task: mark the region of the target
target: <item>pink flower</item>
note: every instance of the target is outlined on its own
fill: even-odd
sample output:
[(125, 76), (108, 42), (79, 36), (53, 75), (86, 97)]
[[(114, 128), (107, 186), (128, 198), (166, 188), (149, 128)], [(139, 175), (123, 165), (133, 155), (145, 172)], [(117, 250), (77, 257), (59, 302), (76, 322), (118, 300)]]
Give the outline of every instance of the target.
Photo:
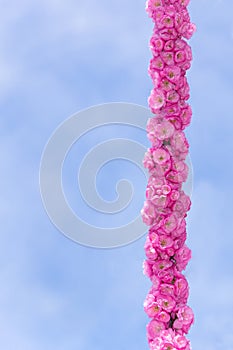
[(178, 102), (180, 97), (178, 93), (174, 90), (170, 90), (172, 91), (168, 91), (166, 97), (167, 101), (170, 103), (174, 103)]
[(156, 125), (154, 129), (155, 134), (159, 140), (163, 140), (162, 141), (169, 138), (174, 134), (175, 130), (174, 126), (168, 121), (165, 120), (161, 123)]
[(160, 55), (162, 59), (166, 64), (166, 65), (173, 66), (174, 64), (174, 56), (173, 52), (167, 52), (164, 51), (163, 53), (162, 51)]
[(160, 285), (160, 289), (159, 290), (162, 295), (166, 295), (166, 296), (168, 295), (174, 297), (175, 289), (174, 285), (172, 285), (168, 283), (163, 283)]
[(176, 32), (175, 28), (169, 28), (171, 29), (165, 28), (161, 30), (160, 31), (160, 35), (162, 39), (167, 41), (168, 40), (175, 39), (177, 36), (177, 30)]
[(156, 315), (156, 319), (160, 321), (165, 323), (169, 322), (170, 318), (170, 315), (165, 311), (161, 311)]
[(151, 108), (153, 113), (154, 113), (158, 112), (160, 108), (164, 105), (165, 101), (165, 99), (163, 91), (159, 89), (154, 89), (151, 91), (151, 95), (150, 95), (148, 100), (150, 108)]
[(179, 38), (175, 41), (174, 46), (175, 44), (175, 51), (184, 50), (187, 46), (188, 45), (185, 40)]
[(161, 306), (157, 303), (156, 298), (153, 294), (149, 293), (147, 295), (143, 305), (144, 307), (145, 312), (147, 313), (149, 317), (155, 317), (161, 310)]
[(172, 51), (174, 48), (174, 42), (175, 44), (174, 40), (169, 40), (165, 42), (164, 47), (164, 51)]
[(175, 57), (174, 58), (176, 63), (184, 62), (186, 58), (185, 52), (180, 50), (181, 51), (177, 51), (175, 54)]
[(153, 274), (152, 265), (152, 263), (148, 262), (150, 261), (144, 260), (143, 263), (143, 274), (149, 278), (152, 278)]
[(164, 69), (163, 73), (168, 80), (175, 83), (176, 82), (179, 80), (181, 73), (181, 71), (179, 67), (175, 66), (169, 66)]
[(167, 296), (163, 295), (159, 297), (158, 296), (157, 301), (158, 305), (164, 310), (169, 313), (173, 311), (175, 307), (176, 303), (174, 299), (170, 296)]
[(164, 221), (163, 228), (166, 233), (169, 233), (173, 231), (177, 226), (177, 219), (175, 215), (173, 214), (171, 214), (171, 215), (167, 217)]
[(172, 239), (168, 236), (164, 235), (160, 235), (159, 238), (158, 243), (158, 247), (163, 250), (168, 250), (166, 249), (172, 247), (173, 243), (173, 239)]
[(154, 149), (153, 154), (152, 152), (154, 162), (159, 164), (161, 165), (167, 162), (170, 158), (170, 157), (169, 153), (165, 150), (161, 148), (159, 148), (155, 150)]
[(158, 255), (156, 251), (148, 237), (147, 239), (144, 247), (147, 258), (151, 260), (155, 260), (158, 256)]
[(157, 57), (153, 57), (155, 58), (151, 59), (149, 68), (149, 72), (155, 70), (162, 70), (164, 67), (164, 63), (161, 57), (159, 56)]
[(170, 82), (167, 78), (165, 78), (160, 81), (160, 86), (163, 90), (168, 91), (172, 90), (173, 88), (174, 90), (175, 85)]
[[(174, 155), (180, 158), (181, 160), (185, 158), (188, 152), (189, 146), (189, 145), (184, 133), (181, 131), (176, 131), (173, 135), (172, 139), (171, 140), (171, 144), (172, 152), (174, 152)], [(183, 153), (183, 157), (182, 155)]]
[(148, 13), (149, 17), (153, 18), (155, 12), (158, 8), (162, 7), (163, 3), (162, 5), (162, 0), (147, 0), (146, 5), (146, 12)]
[(156, 337), (159, 336), (160, 332), (165, 329), (165, 326), (163, 322), (156, 320), (152, 320), (147, 326), (147, 334), (148, 338), (152, 340)]
[(152, 154), (150, 150), (151, 149), (148, 149), (144, 156), (143, 163), (144, 167), (150, 170), (153, 169), (154, 165), (154, 160), (153, 162)]
[(171, 261), (163, 260), (158, 260), (160, 261), (156, 261), (152, 267), (153, 272), (159, 275), (160, 275), (161, 272), (166, 270), (170, 268), (172, 266), (172, 262)]
[(174, 24), (173, 18), (167, 15), (165, 15), (161, 20), (162, 25), (163, 23), (163, 27), (170, 28), (171, 28), (175, 25)]
[(150, 49), (151, 49), (154, 56), (158, 55), (158, 52), (163, 50), (164, 46), (164, 41), (158, 36), (152, 36), (151, 40), (150, 41)]
[(179, 329), (183, 331), (184, 333), (188, 333), (188, 331), (190, 327), (193, 323), (194, 321), (194, 317), (193, 312), (191, 308), (187, 306), (186, 306), (179, 308), (177, 315), (178, 318), (175, 321), (173, 325), (174, 329), (179, 330)]
[(170, 197), (172, 201), (177, 201), (178, 200), (180, 195), (179, 193), (180, 192), (176, 190), (172, 190), (170, 194)]
[(151, 201), (148, 200), (144, 202), (144, 206), (141, 211), (141, 215), (144, 223), (149, 226), (153, 224), (155, 216), (156, 215), (155, 208)]
[(180, 271), (184, 270), (186, 267), (188, 263), (191, 258), (191, 250), (185, 245), (179, 249), (176, 253), (175, 255), (175, 259), (177, 263), (177, 269)]
[(183, 298), (185, 302), (188, 297), (189, 291), (188, 283), (184, 276), (182, 275), (181, 275), (176, 279), (175, 283), (174, 288), (175, 286), (175, 294), (178, 299)]

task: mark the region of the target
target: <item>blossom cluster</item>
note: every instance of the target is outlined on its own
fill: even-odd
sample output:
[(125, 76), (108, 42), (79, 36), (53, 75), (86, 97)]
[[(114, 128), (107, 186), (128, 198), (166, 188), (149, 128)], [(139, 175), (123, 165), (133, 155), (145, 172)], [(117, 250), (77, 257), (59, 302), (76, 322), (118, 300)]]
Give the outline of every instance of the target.
[(187, 180), (188, 170), (185, 160), (189, 150), (189, 145), (184, 132), (185, 127), (190, 124), (192, 113), (191, 106), (186, 102), (189, 98), (189, 87), (186, 76), (186, 71), (191, 67), (192, 51), (185, 39), (190, 39), (195, 30), (195, 25), (191, 23), (187, 7), (189, 0), (148, 0), (146, 4), (146, 11), (155, 24), (150, 46), (153, 56), (149, 65), (149, 74), (153, 82), (153, 88), (148, 100), (149, 105), (154, 116), (147, 121), (147, 135), (152, 145), (145, 154), (142, 165), (149, 170), (149, 178), (146, 190), (146, 198), (141, 213), (143, 221), (150, 227), (145, 244), (146, 259), (143, 264), (144, 274), (150, 278), (152, 286), (144, 302), (144, 309), (148, 316), (152, 319), (147, 326), (147, 336), (149, 344), (151, 350), (190, 350), (190, 343), (185, 336), (188, 332), (194, 320), (192, 309), (187, 305), (189, 290), (188, 282), (182, 272), (186, 267), (191, 257), (191, 251), (185, 243), (187, 235), (185, 219), (192, 203), (189, 197), (182, 189), (182, 184)]

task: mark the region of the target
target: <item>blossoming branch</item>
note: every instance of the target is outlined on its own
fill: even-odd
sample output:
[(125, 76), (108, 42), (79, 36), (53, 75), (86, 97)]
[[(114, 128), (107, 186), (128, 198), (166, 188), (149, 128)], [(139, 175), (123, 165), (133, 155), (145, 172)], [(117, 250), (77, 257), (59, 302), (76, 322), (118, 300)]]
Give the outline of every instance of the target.
[(146, 11), (154, 22), (154, 29), (150, 44), (153, 57), (150, 62), (149, 73), (154, 85), (148, 100), (150, 108), (155, 117), (148, 120), (147, 129), (147, 134), (152, 146), (147, 151), (143, 161), (144, 167), (148, 169), (150, 174), (146, 192), (146, 200), (141, 213), (143, 221), (149, 226), (149, 230), (145, 245), (146, 260), (144, 262), (144, 274), (150, 278), (152, 286), (144, 302), (144, 310), (151, 319), (147, 327), (147, 336), (150, 350), (191, 350), (190, 341), (185, 337), (195, 319), (192, 310), (187, 304), (189, 289), (188, 282), (182, 273), (191, 257), (191, 251), (185, 243), (187, 235), (186, 228), (186, 217), (191, 205), (190, 197), (182, 191), (182, 184), (187, 180), (188, 170), (185, 160), (189, 150), (189, 145), (184, 133), (184, 128), (190, 124), (192, 113), (191, 106), (186, 102), (189, 98), (189, 87), (186, 76), (186, 71), (191, 67), (192, 51), (186, 39), (190, 39), (195, 30), (195, 25), (191, 23), (187, 7), (189, 0), (148, 0), (146, 4)]

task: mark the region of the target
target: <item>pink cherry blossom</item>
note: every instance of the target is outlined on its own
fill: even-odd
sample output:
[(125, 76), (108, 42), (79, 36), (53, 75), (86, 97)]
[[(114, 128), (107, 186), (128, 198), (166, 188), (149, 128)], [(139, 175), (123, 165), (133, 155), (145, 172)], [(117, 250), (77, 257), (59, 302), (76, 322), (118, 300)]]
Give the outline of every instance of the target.
[(170, 159), (170, 155), (169, 154), (165, 149), (159, 148), (155, 150), (154, 149), (153, 154), (152, 152), (154, 162), (159, 164), (161, 165), (165, 163)]
[(161, 308), (169, 313), (173, 311), (175, 307), (176, 303), (174, 299), (170, 296), (166, 296), (162, 295), (161, 296), (157, 298), (157, 302), (158, 304)]
[(154, 89), (151, 91), (151, 95), (149, 97), (148, 101), (151, 108), (154, 113), (155, 113), (164, 105), (165, 101), (165, 97), (163, 91), (160, 89)]
[(175, 66), (168, 66), (170, 67), (165, 67), (163, 71), (163, 75), (170, 81), (175, 83), (176, 82), (178, 81), (181, 75), (181, 69), (179, 67)]
[(173, 231), (177, 226), (178, 221), (177, 220), (176, 216), (173, 214), (169, 216), (164, 220), (163, 228), (166, 233), (169, 233)]
[(142, 218), (145, 224), (149, 226), (153, 224), (155, 215), (156, 215), (155, 208), (151, 201), (148, 200), (144, 202), (144, 206), (142, 210), (141, 211)]
[(175, 130), (174, 126), (168, 121), (164, 120), (163, 121), (163, 122), (159, 124), (156, 125), (154, 129), (154, 132), (158, 139), (163, 141), (164, 140), (169, 138), (174, 134)]
[(163, 25), (163, 27), (170, 28), (172, 28), (174, 26), (174, 22), (173, 18), (167, 15), (165, 15), (161, 20), (161, 21)]
[(168, 91), (166, 95), (166, 100), (170, 103), (175, 103), (179, 101), (180, 97), (178, 93), (174, 90), (170, 90), (172, 91)]
[(165, 329), (165, 324), (163, 322), (153, 319), (147, 326), (147, 334), (148, 338), (152, 340), (156, 337), (161, 333), (161, 331)]
[(166, 51), (162, 51), (160, 55), (163, 61), (166, 65), (173, 66), (174, 64), (174, 56), (173, 52)]
[(174, 48), (175, 43), (174, 40), (169, 40), (165, 42), (164, 47), (164, 51), (172, 51)]

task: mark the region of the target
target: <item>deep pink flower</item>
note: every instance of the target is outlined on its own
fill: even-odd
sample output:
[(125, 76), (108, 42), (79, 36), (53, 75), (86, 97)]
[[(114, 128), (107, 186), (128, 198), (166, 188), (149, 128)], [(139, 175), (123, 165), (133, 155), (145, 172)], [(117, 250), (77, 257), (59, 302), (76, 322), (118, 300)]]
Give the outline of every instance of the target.
[(164, 41), (158, 36), (152, 36), (151, 40), (150, 41), (150, 48), (154, 56), (157, 56), (158, 54), (158, 52), (162, 51), (164, 47)]
[(175, 66), (169, 66), (164, 69), (163, 73), (166, 78), (172, 82), (174, 82), (174, 83), (178, 81), (180, 77), (181, 73), (181, 71), (179, 67)]
[(170, 90), (172, 91), (168, 91), (166, 95), (166, 100), (170, 103), (174, 103), (178, 102), (180, 97), (178, 93), (174, 90)]
[(165, 51), (167, 52), (163, 51), (160, 55), (163, 61), (166, 65), (173, 66), (174, 64), (174, 54), (173, 52)]
[(165, 42), (164, 47), (164, 51), (172, 51), (174, 48), (175, 43), (174, 40), (169, 40)]
[(163, 23), (163, 27), (170, 28), (171, 28), (175, 25), (174, 24), (173, 18), (167, 15), (165, 15), (161, 20), (162, 25)]

